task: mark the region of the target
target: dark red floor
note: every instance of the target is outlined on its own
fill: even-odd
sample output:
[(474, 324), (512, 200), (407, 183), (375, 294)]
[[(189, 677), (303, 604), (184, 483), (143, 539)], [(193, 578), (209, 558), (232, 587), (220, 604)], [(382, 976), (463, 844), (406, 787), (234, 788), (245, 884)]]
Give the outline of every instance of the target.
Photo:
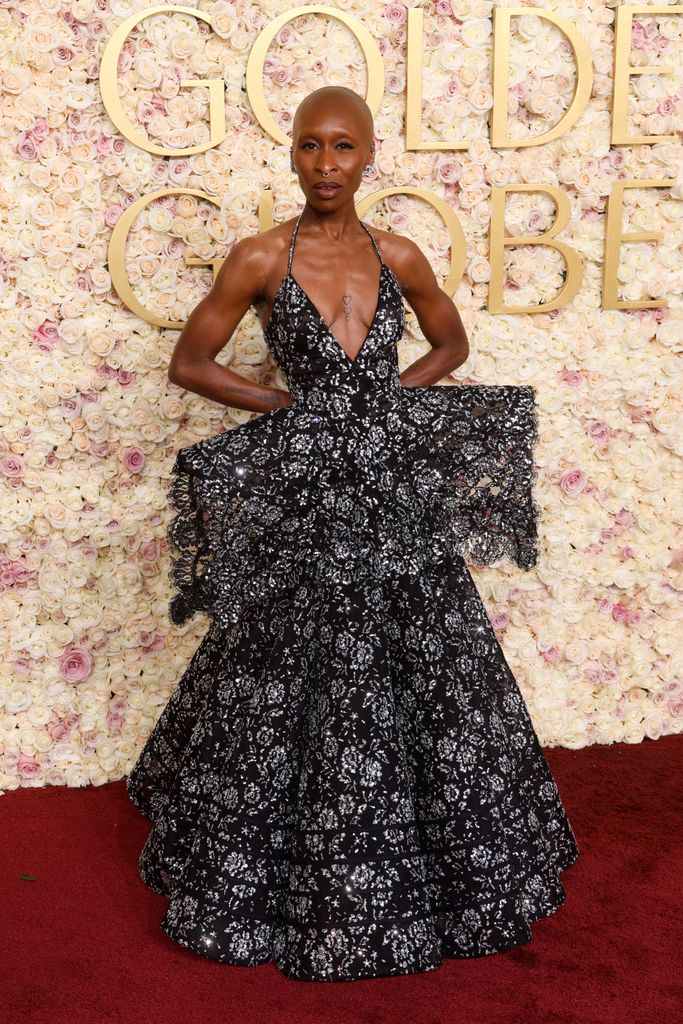
[(218, 964), (175, 945), (158, 927), (167, 901), (145, 888), (137, 873), (137, 857), (151, 825), (130, 804), (123, 780), (100, 787), (20, 789), (0, 796), (3, 897), (0, 913), (0, 1024), (314, 1024), (604, 1024), (677, 1024), (683, 1020), (683, 856), (683, 735), (631, 745), (594, 746), (578, 750), (545, 749), (582, 852), (577, 863), (561, 875), (568, 899), (555, 914), (532, 925), (534, 941), (507, 952), (473, 960), (448, 960), (435, 972), (338, 984), (296, 982), (282, 976), (273, 964), (248, 969)]

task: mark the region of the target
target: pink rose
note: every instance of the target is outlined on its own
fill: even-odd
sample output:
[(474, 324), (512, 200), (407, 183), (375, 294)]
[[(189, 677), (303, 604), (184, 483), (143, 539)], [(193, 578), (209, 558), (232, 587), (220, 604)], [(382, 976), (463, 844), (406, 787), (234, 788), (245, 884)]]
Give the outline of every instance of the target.
[(175, 238), (168, 238), (165, 242), (163, 248), (164, 253), (170, 260), (178, 261), (182, 258), (185, 246), (181, 239)]
[(124, 718), (120, 712), (109, 712), (106, 717), (106, 723), (110, 735), (120, 735), (123, 726)]
[(570, 370), (565, 367), (558, 376), (558, 381), (566, 383), (570, 386), (575, 387), (579, 387), (584, 381), (584, 373), (580, 370)]
[(614, 516), (614, 520), (616, 524), (621, 526), (632, 527), (636, 525), (636, 518), (633, 512), (625, 508), (621, 508)]
[(283, 86), (289, 84), (291, 80), (291, 68), (280, 65), (272, 76), (273, 82), (279, 86)]
[(178, 158), (170, 162), (169, 171), (169, 178), (171, 182), (181, 184), (185, 182), (189, 176), (192, 168), (188, 159), (184, 158)]
[(168, 179), (168, 165), (162, 162), (158, 162), (152, 166), (152, 180), (154, 184), (164, 184)]
[(549, 648), (545, 650), (540, 652), (542, 657), (546, 663), (551, 664), (555, 662), (559, 656), (559, 651), (557, 647), (553, 645)]
[(134, 374), (130, 371), (123, 369), (119, 369), (116, 373), (119, 383), (123, 386), (128, 386), (133, 382), (134, 378)]
[(0, 473), (6, 477), (11, 478), (18, 478), (23, 476), (23, 462), (20, 456), (13, 453), (5, 456), (0, 460)]
[(399, 93), (405, 88), (405, 78), (404, 74), (389, 70), (387, 73), (386, 78), (386, 88), (388, 93)]
[(634, 549), (630, 546), (626, 546), (621, 548), (619, 552), (619, 556), (622, 561), (634, 558), (635, 554)]
[(47, 728), (48, 733), (55, 742), (62, 742), (68, 740), (71, 733), (71, 730), (67, 723), (64, 719), (59, 719), (55, 722), (48, 723)]
[(60, 46), (52, 50), (52, 57), (56, 65), (61, 66), (67, 65), (73, 60), (74, 52), (66, 46)]
[(114, 204), (105, 208), (104, 213), (104, 222), (107, 227), (112, 228), (115, 226), (123, 212), (123, 207), (119, 204)]
[(92, 669), (92, 659), (90, 653), (83, 647), (78, 645), (74, 645), (65, 650), (60, 659), (60, 669), (64, 678), (69, 682), (74, 684), (82, 682), (89, 677)]
[(155, 115), (156, 111), (152, 104), (148, 101), (142, 101), (137, 105), (136, 116), (138, 121), (143, 124), (147, 124)]
[(587, 433), (589, 437), (602, 444), (606, 443), (612, 435), (610, 428), (605, 423), (598, 421), (592, 421), (587, 428)]
[(15, 585), (16, 581), (15, 569), (13, 562), (0, 566), (0, 589), (4, 590), (9, 589)]
[(40, 772), (40, 768), (34, 757), (21, 753), (17, 762), (17, 769), (22, 778), (30, 779), (35, 777)]
[(31, 134), (35, 142), (41, 142), (49, 136), (50, 130), (47, 121), (43, 118), (37, 118), (31, 129)]
[(611, 615), (614, 621), (627, 623), (628, 617), (628, 609), (624, 605), (618, 602), (613, 605)]
[(509, 617), (507, 613), (503, 612), (498, 612), (491, 617), (491, 623), (495, 631), (496, 630), (504, 630), (509, 623)]
[(634, 19), (632, 22), (631, 41), (631, 47), (634, 49), (644, 49), (645, 45), (645, 35), (642, 24)]
[(457, 183), (460, 177), (462, 170), (462, 165), (458, 159), (446, 157), (439, 160), (437, 164), (436, 173), (437, 179), (444, 183), (451, 184)]
[(92, 284), (90, 278), (89, 272), (85, 271), (84, 273), (78, 274), (73, 283), (75, 288), (79, 291), (87, 293), (90, 293), (92, 289)]
[(104, 19), (98, 18), (91, 18), (84, 27), (92, 38), (99, 38), (109, 33), (108, 23)]
[(15, 151), (20, 160), (28, 161), (35, 161), (37, 157), (37, 150), (34, 141), (25, 133), (23, 132), (18, 135), (15, 147)]
[(560, 478), (559, 485), (562, 491), (569, 497), (574, 497), (586, 488), (588, 481), (587, 475), (584, 471), (577, 469), (566, 471)]
[(673, 718), (674, 717), (679, 717), (683, 716), (683, 698), (674, 698), (668, 702), (668, 708)]
[(36, 337), (49, 342), (55, 342), (59, 336), (58, 326), (56, 322), (46, 318), (40, 326), (35, 329), (34, 333)]
[(142, 556), (144, 560), (152, 562), (157, 562), (160, 555), (160, 543), (158, 539), (154, 538), (142, 546)]
[(125, 468), (134, 473), (140, 472), (145, 464), (145, 456), (141, 449), (137, 446), (132, 446), (123, 454), (122, 462)]
[(393, 24), (403, 23), (407, 19), (406, 8), (403, 4), (389, 3), (384, 9), (383, 13), (386, 20)]
[(32, 570), (26, 565), (25, 558), (20, 561), (15, 561), (13, 565), (15, 580), (18, 585), (24, 585), (36, 578), (36, 570)]

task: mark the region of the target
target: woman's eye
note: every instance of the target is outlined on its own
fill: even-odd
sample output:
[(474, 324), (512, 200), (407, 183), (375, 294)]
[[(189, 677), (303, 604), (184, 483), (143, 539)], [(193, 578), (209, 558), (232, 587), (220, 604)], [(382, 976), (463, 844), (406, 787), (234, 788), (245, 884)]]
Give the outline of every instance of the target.
[[(301, 143), (301, 148), (306, 149), (314, 146), (315, 144), (312, 142), (307, 142), (302, 144)], [(353, 148), (353, 144), (346, 142), (341, 142), (336, 145), (343, 146), (349, 148)]]

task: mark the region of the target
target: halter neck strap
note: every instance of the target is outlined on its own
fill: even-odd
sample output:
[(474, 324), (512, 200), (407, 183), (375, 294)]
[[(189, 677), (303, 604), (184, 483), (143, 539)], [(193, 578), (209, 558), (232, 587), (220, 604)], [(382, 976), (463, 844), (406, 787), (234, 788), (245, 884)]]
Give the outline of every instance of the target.
[(296, 221), (292, 234), (290, 244), (287, 270), (288, 276), (291, 272), (291, 267), (293, 255), (295, 241), (303, 211), (302, 210)]
[[(297, 219), (292, 233), (289, 251), (287, 270), (287, 274), (291, 275), (291, 268), (296, 237), (303, 212), (302, 210)], [(371, 242), (381, 264), (383, 264), (382, 257), (379, 248), (373, 235), (362, 221), (359, 221), (361, 225), (370, 238)]]

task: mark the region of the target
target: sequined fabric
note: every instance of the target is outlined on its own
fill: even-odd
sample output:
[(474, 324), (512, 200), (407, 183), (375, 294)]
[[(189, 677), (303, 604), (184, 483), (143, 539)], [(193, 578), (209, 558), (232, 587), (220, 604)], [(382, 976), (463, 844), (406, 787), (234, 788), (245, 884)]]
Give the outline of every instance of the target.
[(179, 625), (201, 610), (211, 624), (128, 776), (128, 794), (153, 826), (139, 858), (144, 884), (169, 898), (161, 928), (175, 941), (216, 961), (246, 965), (274, 962), (285, 976), (303, 980), (348, 980), (433, 970), (446, 958), (484, 956), (530, 941), (530, 923), (554, 912), (566, 899), (559, 874), (576, 860), (579, 848), (523, 699), (463, 559), (468, 555), (484, 565), (505, 556), (525, 570), (536, 564), (538, 511), (532, 495), (536, 410), (532, 387), (478, 385), (406, 388), (399, 381), (396, 347), (405, 327), (401, 289), (368, 230), (381, 264), (378, 302), (371, 327), (355, 361), (343, 350), (292, 273), (296, 220), (287, 266), (264, 337), (286, 377), (293, 404), (178, 451), (171, 482), (172, 620)]

